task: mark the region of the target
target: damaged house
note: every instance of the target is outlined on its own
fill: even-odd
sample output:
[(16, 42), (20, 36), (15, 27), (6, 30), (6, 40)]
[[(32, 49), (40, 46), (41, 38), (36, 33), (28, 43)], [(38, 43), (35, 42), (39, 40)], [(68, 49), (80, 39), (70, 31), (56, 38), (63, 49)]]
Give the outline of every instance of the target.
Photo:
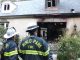
[(80, 10), (80, 0), (69, 0), (71, 1), (65, 0), (6, 0), (8, 1), (4, 0), (1, 0), (0, 3), (0, 25), (3, 25), (4, 27), (5, 28), (14, 26), (17, 30), (19, 32), (20, 36), (26, 36), (26, 32), (25, 32), (26, 30), (29, 25), (36, 24), (40, 26), (38, 30), (38, 36), (42, 37), (47, 40), (55, 41), (57, 37), (58, 38), (61, 35), (63, 35), (63, 32), (66, 28), (67, 30), (67, 34), (71, 34), (75, 26), (77, 30), (80, 31), (80, 12), (79, 14)]

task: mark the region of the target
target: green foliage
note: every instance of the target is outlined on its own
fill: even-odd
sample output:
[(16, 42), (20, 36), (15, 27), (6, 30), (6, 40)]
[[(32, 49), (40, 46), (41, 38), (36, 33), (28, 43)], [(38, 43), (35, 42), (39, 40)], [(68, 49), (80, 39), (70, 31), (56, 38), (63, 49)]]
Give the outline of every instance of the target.
[(60, 39), (58, 53), (58, 60), (77, 60), (78, 57), (80, 57), (80, 37), (78, 36), (79, 37), (75, 36), (63, 36), (65, 37), (61, 37)]
[(13, 2), (17, 0), (0, 0), (0, 2), (9, 1)]
[(0, 26), (0, 42), (3, 38), (4, 33), (5, 35), (6, 30), (6, 28), (5, 30), (3, 26)]

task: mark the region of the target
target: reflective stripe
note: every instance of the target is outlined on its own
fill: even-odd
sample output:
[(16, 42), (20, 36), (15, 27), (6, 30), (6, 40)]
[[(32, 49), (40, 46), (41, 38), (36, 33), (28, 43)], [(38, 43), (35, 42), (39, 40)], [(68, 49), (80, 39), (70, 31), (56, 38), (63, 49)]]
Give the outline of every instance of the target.
[(48, 55), (50, 50), (49, 46), (48, 49), (45, 53), (45, 55)]
[(4, 52), (4, 56), (10, 56), (18, 54), (17, 50), (9, 52)]
[(34, 50), (19, 50), (20, 53), (24, 54), (28, 54), (39, 55), (46, 56), (50, 53), (48, 51), (46, 52), (38, 51)]

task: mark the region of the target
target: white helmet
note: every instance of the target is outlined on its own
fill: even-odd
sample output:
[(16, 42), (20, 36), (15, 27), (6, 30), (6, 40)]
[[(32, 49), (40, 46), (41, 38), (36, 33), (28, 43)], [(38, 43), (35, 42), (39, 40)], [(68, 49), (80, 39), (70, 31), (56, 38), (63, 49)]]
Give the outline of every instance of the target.
[(12, 26), (10, 29), (9, 27), (7, 31), (5, 35), (4, 33), (4, 38), (10, 38), (17, 34), (18, 34), (14, 28)]
[(39, 28), (39, 26), (37, 25), (31, 25), (33, 26), (29, 26), (26, 31), (26, 32)]

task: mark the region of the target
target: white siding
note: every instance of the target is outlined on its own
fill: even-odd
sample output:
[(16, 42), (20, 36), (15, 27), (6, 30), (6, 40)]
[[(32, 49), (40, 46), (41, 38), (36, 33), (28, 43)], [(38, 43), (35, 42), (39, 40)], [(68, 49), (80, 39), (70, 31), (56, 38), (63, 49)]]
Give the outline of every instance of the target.
[[(60, 20), (56, 18), (57, 19), (54, 18), (53, 20), (52, 18), (43, 20), (39, 19), (29, 18), (23, 18), (21, 19), (7, 19), (9, 22), (9, 27), (15, 27), (18, 32), (19, 32), (20, 36), (24, 36), (24, 38), (27, 34), (28, 35), (25, 31), (26, 31), (27, 27), (31, 25), (37, 24), (37, 22), (63, 22), (67, 22), (66, 28), (68, 29), (67, 34), (71, 34), (73, 30), (75, 23), (77, 26), (77, 31), (80, 31), (80, 18), (70, 18), (60, 19)], [(55, 20), (56, 20), (57, 21), (55, 21)]]
[(80, 31), (80, 18), (68, 18), (67, 20), (67, 24), (68, 34), (71, 34), (73, 30), (75, 23), (77, 27), (77, 31)]
[(24, 37), (28, 34), (25, 32), (28, 26), (32, 25), (37, 24), (37, 20), (39, 19), (33, 19), (29, 18), (31, 19), (9, 19), (7, 20), (11, 23), (9, 23), (9, 27), (15, 27), (18, 32), (19, 32), (20, 36), (24, 36)]

